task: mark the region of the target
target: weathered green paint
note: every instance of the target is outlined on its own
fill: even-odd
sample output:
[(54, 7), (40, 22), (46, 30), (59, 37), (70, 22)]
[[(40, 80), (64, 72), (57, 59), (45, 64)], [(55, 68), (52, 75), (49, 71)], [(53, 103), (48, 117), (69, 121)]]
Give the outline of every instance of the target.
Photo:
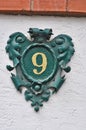
[(65, 76), (61, 76), (63, 70), (66, 72), (68, 72), (72, 69), (68, 66), (66, 66), (69, 61), (74, 53), (74, 45), (73, 45), (71, 37), (67, 35), (62, 34), (55, 37), (53, 40), (49, 41), (50, 38), (52, 34), (52, 29), (46, 29), (44, 30), (36, 28), (30, 28), (29, 31), (31, 38), (31, 40), (27, 39), (27, 37), (21, 33), (19, 32), (15, 33), (11, 35), (9, 40), (8, 40), (6, 48), (6, 52), (9, 53), (9, 57), (13, 62), (13, 67), (9, 65), (7, 65), (7, 69), (10, 71), (12, 71), (15, 67), (16, 71), (16, 75), (15, 76), (12, 72), (11, 75), (12, 75), (11, 78), (15, 86), (18, 91), (21, 91), (21, 87), (26, 87), (25, 96), (26, 101), (31, 101), (32, 103), (30, 104), (34, 107), (35, 111), (39, 111), (39, 108), (43, 106), (43, 102), (45, 101), (46, 103), (49, 99), (50, 95), (58, 91), (60, 87), (61, 87), (65, 80)]

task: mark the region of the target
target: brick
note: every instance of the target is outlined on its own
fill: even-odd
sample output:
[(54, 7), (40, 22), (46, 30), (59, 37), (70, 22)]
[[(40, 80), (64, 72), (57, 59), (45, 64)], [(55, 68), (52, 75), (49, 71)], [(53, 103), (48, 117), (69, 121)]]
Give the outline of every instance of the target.
[(73, 16), (73, 14), (76, 16), (78, 16), (78, 14), (82, 16), (83, 16), (83, 13), (86, 17), (86, 0), (0, 0), (0, 13), (11, 13), (11, 14), (15, 13), (19, 14), (17, 13), (30, 14), (43, 14), (48, 15), (48, 14), (52, 15), (56, 14), (56, 15), (60, 14), (61, 15), (65, 15), (69, 14), (69, 15)]
[(30, 11), (30, 0), (0, 0), (0, 12), (14, 12), (21, 11), (19, 12), (26, 11)]
[(71, 13), (72, 12), (73, 13), (77, 13), (81, 14), (85, 13), (86, 15), (86, 0), (68, 0), (68, 4), (67, 11)]
[(39, 13), (45, 13), (43, 14), (47, 13), (51, 13), (52, 11), (52, 13), (65, 12), (66, 10), (66, 0), (33, 0), (32, 6), (31, 7), (31, 11)]

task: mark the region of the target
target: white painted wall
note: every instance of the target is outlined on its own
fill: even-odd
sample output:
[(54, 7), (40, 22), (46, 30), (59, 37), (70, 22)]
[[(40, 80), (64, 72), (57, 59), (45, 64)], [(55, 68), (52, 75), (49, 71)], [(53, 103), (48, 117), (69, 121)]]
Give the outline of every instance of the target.
[[(86, 130), (86, 18), (61, 17), (43, 16), (18, 16), (4, 15), (0, 15), (0, 130)], [(66, 81), (60, 90), (57, 94), (53, 95), (47, 103), (44, 103), (44, 107), (41, 109), (39, 113), (34, 112), (33, 108), (30, 106), (30, 102), (26, 102), (23, 95), (16, 91), (16, 90), (10, 78), (10, 74), (11, 73), (6, 70), (6, 65), (10, 63), (8, 56), (5, 51), (5, 46), (10, 34), (11, 34), (18, 31), (23, 32), (27, 36), (27, 32), (30, 27), (45, 28), (51, 28), (53, 29), (54, 37), (59, 34), (64, 33), (69, 34), (73, 39), (73, 40), (75, 47), (76, 52), (72, 59), (70, 63), (71, 68), (72, 66), (72, 71), (68, 74), (66, 74), (67, 79)]]

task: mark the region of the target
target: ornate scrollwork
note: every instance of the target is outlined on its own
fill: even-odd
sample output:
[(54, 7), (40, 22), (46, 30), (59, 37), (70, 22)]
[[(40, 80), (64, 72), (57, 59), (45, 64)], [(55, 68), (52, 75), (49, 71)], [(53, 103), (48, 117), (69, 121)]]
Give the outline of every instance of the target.
[(13, 67), (9, 65), (7, 65), (7, 69), (10, 71), (12, 71), (15, 67), (16, 71), (16, 75), (15, 76), (12, 72), (11, 74), (11, 78), (17, 90), (21, 92), (21, 87), (26, 87), (25, 96), (26, 101), (30, 101), (32, 102), (31, 104), (34, 108), (36, 112), (40, 110), (38, 109), (43, 106), (43, 102), (45, 101), (46, 102), (48, 101), (50, 96), (54, 93), (57, 92), (64, 82), (65, 80), (65, 76), (66, 75), (62, 76), (62, 71), (69, 72), (71, 69), (67, 64), (71, 59), (74, 53), (74, 45), (73, 45), (71, 37), (67, 35), (63, 34), (57, 36), (52, 40), (50, 42), (50, 38), (52, 34), (52, 29), (44, 29), (44, 30), (36, 28), (30, 28), (29, 31), (28, 31), (31, 37), (31, 40), (30, 40), (23, 34), (19, 32), (17, 32), (11, 35), (9, 40), (8, 40), (6, 48), (6, 52), (9, 53), (9, 57), (13, 62)]

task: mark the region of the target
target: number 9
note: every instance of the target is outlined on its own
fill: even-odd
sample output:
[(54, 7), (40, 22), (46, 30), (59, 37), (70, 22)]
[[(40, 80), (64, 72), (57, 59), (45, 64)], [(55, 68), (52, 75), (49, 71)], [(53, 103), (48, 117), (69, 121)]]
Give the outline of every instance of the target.
[[(32, 57), (32, 62), (34, 66), (38, 67), (42, 67), (42, 68), (40, 72), (37, 71), (37, 69), (33, 69), (33, 72), (38, 75), (42, 74), (46, 69), (47, 65), (47, 58), (45, 54), (43, 53), (37, 52), (39, 53), (35, 53)], [(37, 63), (37, 59), (36, 61), (38, 55), (40, 55), (42, 58), (42, 64), (38, 65)]]

